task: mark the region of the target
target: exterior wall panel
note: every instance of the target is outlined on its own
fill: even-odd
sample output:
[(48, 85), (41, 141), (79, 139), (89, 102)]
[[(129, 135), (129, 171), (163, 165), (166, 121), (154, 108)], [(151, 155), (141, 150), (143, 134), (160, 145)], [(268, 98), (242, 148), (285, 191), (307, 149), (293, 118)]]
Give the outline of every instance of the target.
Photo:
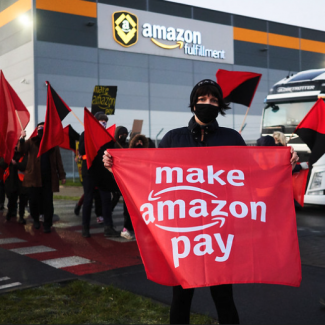
[(239, 41), (234, 41), (234, 54), (235, 56), (234, 60), (236, 65), (242, 65), (255, 67), (266, 68), (268, 67), (268, 52), (263, 50), (267, 48), (265, 45), (254, 43), (250, 43)]
[(227, 25), (231, 26), (231, 16), (230, 14), (221, 12), (208, 10), (203, 8), (193, 7), (193, 19), (195, 19), (209, 22)]
[[(27, 43), (32, 41), (32, 30), (31, 26), (25, 26), (21, 24), (18, 18), (5, 25), (0, 28), (0, 56), (13, 50)], [(30, 17), (31, 13), (30, 11), (25, 14)]]
[[(95, 18), (68, 14), (38, 9), (37, 12), (37, 19), (38, 25), (42, 27), (37, 29), (37, 40), (57, 43), (93, 47), (97, 47), (97, 31), (96, 27), (97, 19)], [(95, 24), (91, 26), (86, 26), (90, 22)]]
[(192, 18), (192, 13), (191, 6), (188, 6), (165, 1), (157, 0), (150, 0), (149, 3), (149, 7), (148, 9), (149, 11), (163, 14), (177, 16), (187, 18)]
[(280, 47), (269, 46), (268, 50), (269, 54), (269, 67), (272, 69), (277, 69), (291, 71), (299, 71), (300, 69), (300, 64), (299, 51), (291, 49), (280, 48)]

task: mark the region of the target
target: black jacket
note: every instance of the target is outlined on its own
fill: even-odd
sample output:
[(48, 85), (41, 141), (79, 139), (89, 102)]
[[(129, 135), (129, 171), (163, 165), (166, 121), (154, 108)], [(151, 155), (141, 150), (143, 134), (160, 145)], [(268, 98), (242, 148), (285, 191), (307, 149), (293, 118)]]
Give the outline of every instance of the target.
[[(93, 177), (95, 181), (96, 186), (101, 190), (106, 191), (110, 191), (112, 192), (119, 191), (118, 187), (112, 173), (107, 170), (104, 166), (102, 159), (105, 150), (114, 147), (114, 143), (115, 142), (111, 141), (100, 148), (95, 158), (92, 163), (91, 167), (87, 170), (87, 161), (85, 160), (82, 161), (82, 177), (84, 178), (88, 176)], [(81, 156), (86, 155), (85, 149), (84, 138), (84, 132), (80, 135), (79, 149), (79, 153)]]
[[(26, 169), (28, 156), (15, 151), (13, 158), (16, 162), (16, 165), (15, 165), (11, 163), (9, 165), (9, 177), (6, 179), (5, 184), (5, 190), (8, 196), (12, 193), (17, 192), (22, 193), (22, 192), (26, 193), (27, 189), (22, 187), (22, 181), (20, 181), (18, 176), (18, 172), (24, 172)], [(0, 167), (5, 170), (8, 166), (4, 161), (3, 158), (0, 158)], [(21, 162), (18, 161), (22, 158), (20, 157), (24, 157)]]
[[(189, 122), (188, 127), (184, 127), (175, 129), (170, 131), (164, 136), (159, 145), (159, 148), (186, 147), (216, 146), (244, 146), (246, 145), (243, 139), (240, 134), (236, 131), (232, 129), (221, 127), (220, 128), (216, 120), (209, 124), (201, 127), (200, 125), (196, 123), (194, 115)], [(201, 131), (202, 127), (204, 130), (204, 138), (201, 142)]]

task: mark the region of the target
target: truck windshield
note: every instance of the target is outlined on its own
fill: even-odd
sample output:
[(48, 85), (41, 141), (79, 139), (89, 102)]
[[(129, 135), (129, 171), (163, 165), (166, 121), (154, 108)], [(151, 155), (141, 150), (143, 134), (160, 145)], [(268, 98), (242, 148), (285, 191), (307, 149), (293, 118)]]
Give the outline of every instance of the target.
[(297, 126), (301, 121), (310, 109), (316, 102), (298, 102), (296, 103), (283, 103), (269, 104), (264, 110), (263, 123), (263, 127), (280, 126), (278, 125), (287, 126)]

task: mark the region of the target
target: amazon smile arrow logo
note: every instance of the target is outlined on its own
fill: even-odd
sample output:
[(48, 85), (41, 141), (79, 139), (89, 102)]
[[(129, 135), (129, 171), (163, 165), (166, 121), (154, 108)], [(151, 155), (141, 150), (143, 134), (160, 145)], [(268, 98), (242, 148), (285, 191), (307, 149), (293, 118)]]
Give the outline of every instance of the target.
[(151, 38), (151, 41), (156, 45), (162, 48), (167, 49), (174, 49), (179, 47), (181, 49), (183, 48), (184, 42), (181, 41), (177, 41), (177, 44), (173, 45), (168, 45), (161, 43), (153, 38)]

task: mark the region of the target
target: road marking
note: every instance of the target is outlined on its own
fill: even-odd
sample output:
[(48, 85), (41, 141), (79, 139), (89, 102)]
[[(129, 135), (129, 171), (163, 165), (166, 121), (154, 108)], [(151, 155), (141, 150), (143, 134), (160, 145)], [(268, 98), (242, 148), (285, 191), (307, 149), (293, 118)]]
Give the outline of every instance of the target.
[(58, 222), (54, 223), (53, 227), (58, 228), (67, 228), (81, 225), (81, 221), (74, 221), (72, 222), (67, 222), (69, 223), (63, 222)]
[(24, 247), (12, 249), (10, 249), (10, 251), (23, 255), (35, 254), (39, 253), (55, 251), (57, 250), (50, 247), (39, 245), (41, 246)]
[(1, 279), (0, 277), (0, 281), (5, 281), (11, 279), (8, 277), (2, 277)]
[(15, 282), (13, 283), (12, 283), (4, 285), (0, 285), (0, 290), (3, 289), (9, 288), (12, 287), (21, 285), (21, 283), (19, 282)]
[(88, 259), (77, 256), (73, 256), (69, 257), (60, 258), (45, 260), (41, 261), (46, 264), (55, 268), (62, 268), (79, 265), (84, 264), (92, 263), (92, 261)]
[(17, 238), (3, 238), (5, 239), (0, 239), (0, 245), (15, 243), (20, 243), (25, 242), (27, 241)]

